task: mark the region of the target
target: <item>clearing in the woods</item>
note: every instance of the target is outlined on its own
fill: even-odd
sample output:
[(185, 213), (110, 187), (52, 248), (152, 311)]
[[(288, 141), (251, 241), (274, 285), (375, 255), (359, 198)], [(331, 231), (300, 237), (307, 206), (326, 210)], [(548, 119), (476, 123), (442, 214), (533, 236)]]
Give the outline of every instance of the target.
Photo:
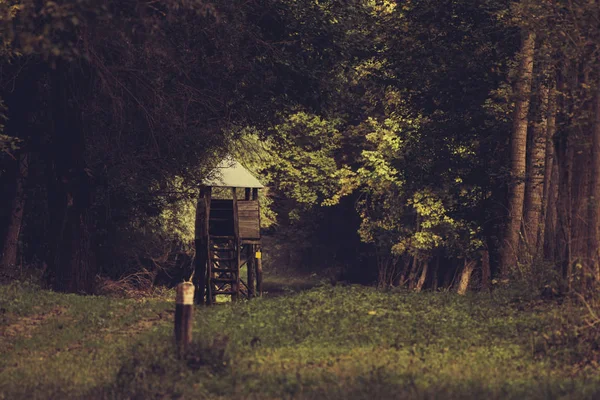
[(406, 398), (480, 398), (493, 399), (600, 398), (597, 350), (594, 340), (586, 340), (586, 310), (567, 299), (544, 301), (520, 297), (508, 291), (460, 296), (450, 293), (381, 292), (369, 287), (324, 285), (297, 292), (291, 286), (281, 295), (195, 310), (194, 342), (185, 359), (175, 358), (172, 327), (174, 303), (170, 297), (131, 299), (56, 294), (24, 283), (0, 286), (0, 399), (217, 398), (237, 399), (326, 398), (349, 399)]

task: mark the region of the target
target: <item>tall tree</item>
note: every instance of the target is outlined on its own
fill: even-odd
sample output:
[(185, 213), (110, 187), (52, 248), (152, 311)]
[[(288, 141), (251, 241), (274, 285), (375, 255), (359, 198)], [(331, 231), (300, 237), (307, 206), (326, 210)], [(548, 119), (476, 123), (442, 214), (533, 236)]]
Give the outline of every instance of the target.
[(76, 106), (75, 86), (81, 79), (78, 66), (64, 66), (59, 64), (52, 74), (52, 99), (54, 108), (52, 115), (54, 123), (51, 139), (51, 150), (48, 155), (48, 200), (51, 221), (48, 240), (50, 249), (47, 261), (50, 270), (53, 274), (53, 286), (56, 290), (70, 292), (92, 292), (94, 279), (96, 273), (96, 262), (92, 247), (94, 230), (91, 214), (94, 192), (92, 179), (85, 158), (85, 140), (81, 109)]
[(593, 111), (594, 119), (592, 134), (592, 154), (591, 172), (592, 180), (590, 190), (590, 200), (589, 231), (588, 235), (589, 239), (589, 258), (596, 281), (600, 282), (600, 86), (597, 87), (594, 100), (594, 107)]
[(548, 89), (547, 83), (542, 81), (538, 90), (538, 117), (533, 126), (530, 143), (532, 147), (528, 153), (527, 168), (527, 175), (525, 191), (524, 205), (523, 226), (525, 242), (525, 251), (529, 262), (535, 259), (538, 249), (539, 234), (541, 230), (544, 193), (544, 178), (546, 157), (547, 139), (547, 125)]
[(555, 146), (556, 121), (557, 103), (557, 93), (554, 75), (552, 78), (553, 82), (549, 90), (548, 109), (546, 135), (546, 143), (544, 181), (543, 222), (539, 240), (543, 241), (545, 259), (551, 259), (555, 256), (556, 242), (557, 207), (558, 169)]
[(517, 80), (515, 86), (515, 107), (513, 119), (513, 126), (511, 140), (511, 156), (510, 171), (511, 175), (510, 186), (510, 197), (508, 205), (508, 215), (501, 252), (500, 268), (503, 274), (507, 274), (518, 264), (519, 234), (521, 227), (524, 206), (525, 188), (528, 118), (534, 61), (535, 39), (535, 33), (531, 30), (524, 32), (519, 57), (519, 64), (517, 72)]
[(20, 233), (23, 219), (25, 204), (25, 186), (29, 170), (28, 153), (21, 153), (18, 158), (18, 163), (15, 193), (13, 199), (5, 236), (3, 243), (2, 251), (0, 261), (0, 275), (4, 275), (11, 276), (11, 269), (17, 265), (18, 247)]

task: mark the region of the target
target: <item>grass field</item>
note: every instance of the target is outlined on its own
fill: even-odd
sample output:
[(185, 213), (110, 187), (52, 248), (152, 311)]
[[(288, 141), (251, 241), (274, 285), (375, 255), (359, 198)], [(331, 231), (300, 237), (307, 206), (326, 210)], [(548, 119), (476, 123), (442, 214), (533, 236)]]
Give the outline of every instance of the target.
[(174, 356), (172, 325), (174, 305), (168, 296), (131, 300), (102, 297), (66, 295), (40, 290), (33, 284), (0, 286), (0, 399), (122, 399), (186, 398), (269, 399), (294, 398), (372, 399), (385, 398), (446, 399), (480, 398), (493, 399), (549, 398), (580, 399), (600, 398), (600, 380), (597, 341), (583, 322), (588, 311), (566, 300), (549, 302), (519, 297), (507, 291), (461, 297), (450, 293), (383, 292), (360, 286), (321, 286), (309, 290), (294, 291), (307, 286), (297, 282), (276, 296), (196, 310), (193, 345), (183, 360)]

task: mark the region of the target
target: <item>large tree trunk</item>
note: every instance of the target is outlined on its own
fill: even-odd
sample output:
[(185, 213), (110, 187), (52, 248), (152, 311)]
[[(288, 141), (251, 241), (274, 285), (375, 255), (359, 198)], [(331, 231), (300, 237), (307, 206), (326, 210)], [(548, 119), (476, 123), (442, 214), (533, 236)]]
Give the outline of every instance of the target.
[(563, 277), (568, 281), (569, 290), (572, 286), (572, 268), (573, 264), (572, 239), (572, 189), (574, 157), (575, 152), (573, 134), (571, 129), (573, 117), (575, 113), (572, 95), (569, 91), (569, 87), (578, 87), (578, 84), (574, 84), (570, 81), (577, 78), (578, 68), (576, 64), (568, 62), (561, 70), (557, 78), (557, 88), (561, 96), (557, 98), (557, 118), (560, 117), (561, 123), (565, 128), (557, 131), (554, 139), (557, 172), (556, 217), (557, 221), (555, 238), (551, 238), (556, 247), (553, 259), (561, 263)]
[(11, 271), (17, 264), (18, 246), (18, 242), (22, 224), (25, 204), (25, 184), (29, 170), (28, 153), (21, 153), (18, 159), (18, 165), (16, 181), (16, 187), (8, 222), (5, 238), (3, 243), (2, 254), (0, 261), (0, 271), (2, 271), (2, 275), (11, 276)]
[(558, 259), (563, 261), (563, 276), (569, 281), (569, 288), (571, 287), (572, 267), (572, 253), (571, 240), (572, 236), (571, 223), (572, 211), (571, 181), (572, 183), (573, 157), (574, 153), (572, 141), (569, 134), (565, 132), (558, 139), (556, 152), (559, 174), (559, 187), (557, 199), (557, 207), (558, 225), (556, 241), (558, 246)]
[(547, 119), (546, 115), (548, 103), (548, 88), (543, 82), (539, 89), (539, 118), (534, 125), (531, 143), (532, 148), (529, 154), (529, 159), (527, 165), (527, 175), (524, 205), (523, 228), (524, 232), (526, 256), (528, 261), (531, 262), (535, 259), (538, 253), (538, 241), (542, 223), (543, 197), (547, 141)]
[(423, 263), (422, 271), (419, 280), (416, 285), (415, 287), (415, 291), (417, 292), (421, 292), (423, 288), (426, 281), (428, 270), (429, 264), (428, 260)]
[(557, 209), (558, 167), (557, 163), (554, 137), (556, 130), (556, 116), (557, 106), (556, 91), (553, 87), (549, 93), (547, 125), (546, 157), (544, 179), (544, 195), (543, 222), (540, 233), (540, 240), (543, 240), (544, 246), (544, 257), (547, 261), (556, 258), (556, 239), (557, 217)]
[(589, 263), (585, 262), (589, 255), (589, 245), (588, 241), (589, 227), (590, 186), (592, 175), (591, 165), (592, 161), (592, 155), (590, 146), (585, 142), (586, 138), (578, 132), (574, 131), (573, 141), (574, 146), (573, 157), (573, 168), (571, 184), (572, 204), (571, 229), (572, 233), (571, 240), (572, 261), (579, 262), (585, 267), (589, 267)]
[(409, 290), (413, 290), (416, 286), (417, 282), (417, 276), (421, 266), (421, 261), (415, 257), (411, 269), (408, 279), (408, 288)]
[(511, 140), (511, 190), (508, 208), (508, 216), (500, 258), (500, 269), (502, 274), (506, 275), (516, 266), (518, 259), (519, 232), (521, 227), (525, 192), (526, 154), (528, 118), (534, 57), (535, 37), (534, 32), (528, 32), (523, 39), (520, 55), (520, 61), (518, 71), (518, 80), (515, 87), (516, 101), (513, 122), (513, 128)]
[(600, 88), (598, 88), (595, 96), (594, 113), (594, 122), (592, 134), (591, 171), (590, 203), (589, 212), (589, 231), (588, 235), (589, 239), (589, 259), (596, 281), (600, 281)]
[[(590, 212), (592, 187), (591, 182), (593, 173), (592, 150), (590, 143), (590, 130), (593, 130), (593, 121), (589, 120), (585, 128), (576, 117), (571, 121), (574, 126), (569, 133), (569, 139), (573, 149), (572, 164), (571, 193), (571, 243), (570, 247), (571, 257), (571, 270), (574, 263), (590, 268), (589, 258), (590, 254), (588, 237), (590, 233)], [(594, 115), (594, 104), (595, 96), (592, 97), (592, 102), (588, 101), (585, 91), (580, 89), (590, 86), (590, 79), (589, 72), (584, 69), (584, 71), (574, 71), (573, 85), (575, 98), (572, 109), (578, 114)]]
[(467, 292), (471, 276), (475, 266), (475, 261), (465, 259), (464, 267), (462, 271), (460, 280), (459, 285), (457, 291), (458, 294), (463, 295)]
[(90, 293), (93, 289), (95, 273), (95, 260), (92, 249), (93, 226), (91, 213), (92, 187), (91, 177), (86, 166), (84, 156), (85, 148), (81, 112), (76, 106), (74, 95), (75, 80), (69, 73), (66, 63), (59, 63), (53, 74), (52, 82), (54, 127), (49, 157), (48, 186), (48, 196), (51, 224), (49, 232), (49, 253), (47, 261), (51, 276), (51, 284), (55, 290), (76, 293)]
[[(11, 275), (9, 269), (13, 269), (18, 263), (17, 259), (19, 252), (18, 244), (24, 215), (26, 197), (25, 190), (25, 184), (30, 171), (29, 166), (31, 148), (35, 146), (36, 139), (42, 136), (35, 125), (36, 115), (42, 106), (39, 101), (39, 93), (43, 83), (39, 78), (45, 72), (45, 68), (34, 62), (15, 59), (10, 65), (3, 65), (2, 73), (7, 77), (12, 76), (10, 85), (2, 88), (2, 95), (8, 110), (5, 132), (11, 136), (23, 140), (25, 148), (20, 150), (15, 165), (11, 165), (11, 172), (15, 172), (14, 186), (10, 190), (11, 199), (4, 199), (2, 203), (6, 208), (6, 224), (0, 244), (0, 274), (5, 273)], [(9, 192), (1, 195), (9, 196)], [(39, 79), (32, 79), (33, 75)]]

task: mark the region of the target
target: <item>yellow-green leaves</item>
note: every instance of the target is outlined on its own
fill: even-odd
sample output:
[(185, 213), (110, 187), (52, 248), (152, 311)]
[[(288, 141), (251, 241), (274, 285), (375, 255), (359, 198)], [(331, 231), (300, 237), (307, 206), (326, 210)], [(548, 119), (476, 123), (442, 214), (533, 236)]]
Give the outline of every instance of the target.
[(389, 189), (391, 185), (401, 188), (401, 172), (393, 164), (403, 157), (402, 156), (406, 140), (416, 134), (419, 122), (418, 117), (416, 120), (403, 118), (394, 115), (382, 120), (378, 120), (372, 117), (368, 118), (364, 125), (369, 132), (365, 137), (368, 148), (362, 151), (362, 166), (358, 168), (357, 173), (361, 180), (362, 184), (370, 188), (379, 187), (378, 190)]
[(337, 127), (339, 122), (335, 120), (327, 120), (316, 115), (303, 112), (297, 112), (288, 116), (286, 120), (275, 128), (276, 137), (271, 144), (271, 153), (272, 159), (268, 160), (265, 170), (270, 181), (274, 182), (277, 187), (300, 204), (313, 205), (331, 205), (336, 203), (340, 195), (340, 181), (349, 182), (351, 175), (347, 171), (339, 173), (335, 155), (341, 144), (341, 134)]

